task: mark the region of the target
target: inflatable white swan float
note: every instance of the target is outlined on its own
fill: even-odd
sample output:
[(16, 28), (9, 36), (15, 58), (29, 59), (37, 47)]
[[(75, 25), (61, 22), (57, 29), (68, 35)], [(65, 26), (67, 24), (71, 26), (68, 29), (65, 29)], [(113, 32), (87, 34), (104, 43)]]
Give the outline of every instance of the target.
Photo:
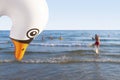
[(13, 44), (14, 42), (15, 50), (15, 56), (16, 60), (21, 61), (23, 57), (27, 47), (32, 40), (33, 40), (36, 35), (40, 34), (41, 30), (42, 31), (46, 24), (48, 20), (48, 8), (46, 2), (46, 0), (0, 0), (0, 16), (9, 16), (11, 19), (13, 24), (10, 32), (10, 39), (11, 37)]

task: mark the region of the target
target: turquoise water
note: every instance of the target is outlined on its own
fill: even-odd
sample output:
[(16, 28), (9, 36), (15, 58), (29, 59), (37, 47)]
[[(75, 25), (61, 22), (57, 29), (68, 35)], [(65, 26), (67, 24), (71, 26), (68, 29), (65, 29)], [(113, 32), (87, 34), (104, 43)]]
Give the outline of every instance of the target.
[[(14, 46), (9, 38), (9, 31), (1, 31), (0, 34), (0, 80), (119, 80), (120, 78), (119, 73), (120, 75), (120, 67), (119, 69), (120, 63), (120, 31), (114, 30), (109, 31), (103, 30), (105, 31), (95, 30), (72, 30), (68, 31), (64, 30), (47, 30), (45, 31), (44, 31), (30, 43), (29, 47), (28, 47), (24, 57), (22, 61), (18, 62), (14, 60)], [(99, 34), (101, 43), (100, 48), (100, 52), (99, 56), (95, 55), (94, 48), (95, 47), (93, 47), (88, 46), (94, 43), (94, 39), (93, 41), (92, 38), (95, 34)], [(60, 40), (60, 35), (62, 38), (62, 40)]]

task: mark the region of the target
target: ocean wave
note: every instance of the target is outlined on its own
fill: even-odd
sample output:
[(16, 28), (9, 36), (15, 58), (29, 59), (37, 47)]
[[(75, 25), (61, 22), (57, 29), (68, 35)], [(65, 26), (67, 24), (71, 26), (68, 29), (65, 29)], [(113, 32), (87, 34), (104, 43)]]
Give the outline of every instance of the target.
[(120, 60), (104, 59), (100, 60), (102, 59), (93, 59), (79, 60), (60, 60), (56, 59), (58, 60), (54, 59), (49, 59), (45, 60), (37, 59), (33, 60), (35, 59), (30, 59), (28, 60), (17, 61), (13, 60), (0, 60), (0, 63), (19, 63), (32, 64), (41, 64), (45, 63), (58, 64), (64, 64), (75, 63), (88, 62), (92, 62), (105, 63), (120, 63)]
[[(84, 43), (80, 42), (82, 43), (32, 43), (29, 45), (35, 46), (39, 46), (52, 47), (93, 47), (94, 42), (90, 42)], [(115, 43), (110, 42), (104, 43), (106, 42), (101, 42), (100, 46), (111, 46), (109, 47), (114, 46), (120, 46), (120, 43), (117, 43), (113, 42)]]
[(31, 45), (35, 45), (38, 46), (36, 45), (41, 46), (54, 47), (80, 47), (82, 45), (80, 44), (60, 44), (48, 43), (31, 43)]
[(47, 59), (29, 59), (20, 61), (5, 59), (7, 60), (0, 60), (0, 63), (19, 63), (24, 64), (22, 63), (27, 64), (65, 64), (78, 63), (84, 63), (82, 62), (86, 63), (90, 63), (94, 62), (101, 63), (120, 63), (120, 60), (118, 59), (105, 58), (105, 59), (100, 58), (96, 58), (88, 59), (90, 58), (86, 59), (74, 59), (71, 57), (63, 56), (61, 57), (55, 57)]
[(0, 44), (5, 44), (12, 43), (10, 41), (0, 41)]

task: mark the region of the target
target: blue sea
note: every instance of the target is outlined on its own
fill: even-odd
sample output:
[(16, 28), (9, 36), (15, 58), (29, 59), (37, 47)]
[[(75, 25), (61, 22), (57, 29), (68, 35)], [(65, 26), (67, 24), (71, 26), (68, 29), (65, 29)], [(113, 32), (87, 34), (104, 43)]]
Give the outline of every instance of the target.
[[(9, 31), (0, 31), (0, 80), (120, 80), (120, 30), (45, 30), (31, 42), (28, 48), (22, 61), (21, 62), (17, 62), (14, 57), (14, 46), (9, 37)], [(100, 36), (100, 40), (101, 44), (99, 50), (99, 55), (96, 55), (94, 50), (96, 49), (93, 46), (89, 46), (95, 42), (95, 41), (91, 38), (95, 36), (96, 33)]]

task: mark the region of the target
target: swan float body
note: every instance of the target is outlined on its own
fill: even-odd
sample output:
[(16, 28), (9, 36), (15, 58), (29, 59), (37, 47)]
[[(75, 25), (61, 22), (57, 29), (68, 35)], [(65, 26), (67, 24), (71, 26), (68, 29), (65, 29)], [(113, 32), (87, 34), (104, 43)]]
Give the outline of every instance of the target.
[(48, 9), (47, 5), (46, 0), (0, 0), (0, 16), (4, 16), (2, 15), (9, 16), (11, 19), (13, 24), (11, 29), (10, 32), (10, 37), (13, 43), (14, 43), (15, 49), (15, 56), (16, 60), (21, 61), (23, 57), (27, 47), (32, 40), (33, 40), (36, 35), (40, 34), (41, 30), (42, 31), (46, 24), (48, 20)]

